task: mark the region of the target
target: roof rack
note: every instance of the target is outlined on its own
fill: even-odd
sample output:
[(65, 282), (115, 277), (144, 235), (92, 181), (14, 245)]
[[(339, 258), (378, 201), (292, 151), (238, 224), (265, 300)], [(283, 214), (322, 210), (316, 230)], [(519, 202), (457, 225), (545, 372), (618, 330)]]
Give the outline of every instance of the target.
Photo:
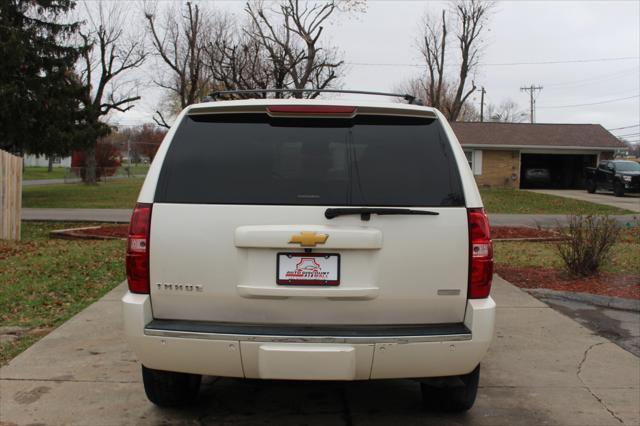
[(350, 90), (328, 89), (245, 89), (241, 90), (231, 90), (217, 91), (213, 92), (204, 98), (203, 101), (216, 101), (220, 97), (226, 95), (260, 93), (332, 93), (355, 94), (375, 95), (379, 96), (398, 97), (402, 98), (410, 104), (420, 105), (424, 105), (422, 101), (414, 96), (407, 94), (402, 94), (381, 92)]

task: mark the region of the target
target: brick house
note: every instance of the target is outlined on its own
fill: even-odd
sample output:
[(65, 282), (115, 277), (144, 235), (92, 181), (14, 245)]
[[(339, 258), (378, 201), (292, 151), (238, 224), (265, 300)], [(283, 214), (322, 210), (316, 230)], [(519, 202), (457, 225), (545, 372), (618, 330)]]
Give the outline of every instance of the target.
[(597, 165), (598, 160), (612, 158), (617, 150), (624, 149), (625, 145), (600, 125), (596, 124), (544, 124), (477, 122), (456, 122), (450, 123), (464, 150), (479, 186), (522, 188), (533, 187), (531, 175), (535, 171), (548, 174), (549, 180), (535, 182), (535, 186), (547, 188), (580, 189), (584, 188), (584, 167)]

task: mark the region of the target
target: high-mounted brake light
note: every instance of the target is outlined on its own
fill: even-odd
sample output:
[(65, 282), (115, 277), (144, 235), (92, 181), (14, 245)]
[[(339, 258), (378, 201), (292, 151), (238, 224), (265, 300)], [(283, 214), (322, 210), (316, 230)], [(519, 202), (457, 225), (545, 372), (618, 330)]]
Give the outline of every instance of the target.
[(150, 294), (149, 259), (149, 239), (151, 219), (152, 204), (138, 203), (135, 207), (132, 215), (128, 234), (126, 260), (126, 268), (129, 290), (134, 293), (146, 294)]
[(490, 238), (490, 231), (489, 220), (483, 209), (468, 209), (469, 239), (469, 268), (468, 297), (472, 299), (485, 298), (489, 296), (492, 282), (493, 268), (493, 251), (492, 242)]
[(305, 105), (273, 105), (267, 107), (267, 111), (271, 114), (290, 114), (295, 115), (299, 114), (320, 115), (345, 115), (350, 116), (354, 114), (356, 108), (351, 106)]

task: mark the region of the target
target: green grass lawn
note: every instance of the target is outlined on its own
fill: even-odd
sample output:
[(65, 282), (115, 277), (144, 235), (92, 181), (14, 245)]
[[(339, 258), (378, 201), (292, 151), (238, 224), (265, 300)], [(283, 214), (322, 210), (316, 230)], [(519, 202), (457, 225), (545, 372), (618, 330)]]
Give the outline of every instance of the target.
[(132, 178), (115, 180), (95, 185), (88, 185), (80, 183), (74, 184), (45, 185), (28, 187), (23, 187), (23, 207), (30, 208), (133, 208), (142, 184), (143, 178)]
[(491, 188), (484, 188), (480, 190), (485, 209), (489, 213), (528, 214), (628, 214), (633, 212), (625, 210), (603, 205), (596, 204), (583, 201), (520, 190)]
[[(561, 258), (557, 253), (552, 242), (504, 242), (496, 241), (494, 245), (495, 264), (513, 267), (532, 267), (561, 269), (563, 265)], [(608, 262), (604, 264), (602, 270), (606, 272), (612, 272), (634, 274), (638, 274), (640, 270), (640, 233), (640, 227), (623, 230), (619, 242), (614, 245)]]
[(23, 173), (23, 180), (33, 180), (56, 179), (60, 179), (64, 178), (64, 174), (65, 170), (63, 167), (56, 167), (49, 173), (47, 167), (25, 167)]
[[(48, 231), (77, 226), (69, 223), (58, 223), (22, 222), (22, 242), (0, 241), (0, 326), (17, 326), (22, 328), (17, 339), (0, 347), (0, 364), (5, 363), (41, 337), (102, 296), (125, 279), (124, 264), (125, 242), (117, 240), (101, 241), (87, 241), (49, 240)], [(78, 226), (88, 226), (84, 223)]]

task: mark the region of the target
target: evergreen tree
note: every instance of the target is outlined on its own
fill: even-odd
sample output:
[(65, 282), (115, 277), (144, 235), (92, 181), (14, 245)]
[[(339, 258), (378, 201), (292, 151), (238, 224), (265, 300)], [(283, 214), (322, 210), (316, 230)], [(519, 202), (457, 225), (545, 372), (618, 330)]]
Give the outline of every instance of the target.
[(0, 0), (0, 148), (16, 153), (27, 153), (51, 155), (68, 155), (73, 148), (82, 144), (83, 138), (82, 113), (80, 101), (82, 85), (74, 70), (74, 66), (82, 50), (72, 45), (72, 37), (79, 31), (79, 22), (61, 22), (75, 6), (74, 0)]

